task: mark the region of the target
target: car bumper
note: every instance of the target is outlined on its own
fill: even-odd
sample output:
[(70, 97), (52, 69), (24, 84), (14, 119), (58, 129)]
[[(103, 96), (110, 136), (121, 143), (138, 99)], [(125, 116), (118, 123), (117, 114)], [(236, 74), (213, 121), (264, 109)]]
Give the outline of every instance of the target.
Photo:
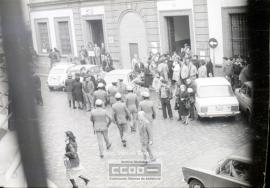
[(64, 85), (59, 83), (47, 83), (48, 87), (59, 88), (65, 87), (64, 86)]
[(235, 111), (237, 112), (213, 112), (199, 113), (197, 114), (201, 117), (228, 117), (235, 116), (241, 112), (239, 111)]

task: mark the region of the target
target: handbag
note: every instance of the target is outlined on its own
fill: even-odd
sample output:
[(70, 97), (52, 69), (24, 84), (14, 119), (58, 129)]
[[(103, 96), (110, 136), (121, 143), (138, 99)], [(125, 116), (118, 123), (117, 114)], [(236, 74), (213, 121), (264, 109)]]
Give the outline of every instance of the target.
[(79, 158), (72, 159), (67, 157), (64, 157), (64, 164), (67, 169), (74, 168), (74, 167), (78, 167), (80, 162), (79, 159)]
[(188, 109), (191, 107), (190, 101), (188, 99), (185, 103), (185, 108)]

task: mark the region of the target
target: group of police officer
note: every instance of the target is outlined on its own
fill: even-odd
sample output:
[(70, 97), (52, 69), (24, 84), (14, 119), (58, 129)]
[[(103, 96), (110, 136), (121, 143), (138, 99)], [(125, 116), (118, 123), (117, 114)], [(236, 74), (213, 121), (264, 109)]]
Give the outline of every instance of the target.
[[(108, 87), (107, 92), (103, 83), (98, 83), (97, 88), (93, 95), (95, 107), (91, 110), (90, 115), (90, 119), (93, 124), (94, 132), (96, 134), (100, 153), (100, 158), (104, 158), (103, 138), (106, 144), (106, 149), (109, 150), (112, 144), (108, 136), (108, 128), (113, 121), (117, 126), (119, 130), (121, 140), (123, 147), (127, 147), (126, 133), (127, 135), (129, 124), (131, 132), (136, 132), (138, 126), (139, 128), (140, 121), (138, 121), (138, 111), (143, 112), (144, 117), (146, 120), (147, 126), (146, 130), (150, 132), (146, 134), (141, 133), (140, 131), (145, 129), (139, 129), (140, 135), (146, 135), (140, 137), (149, 137), (147, 138), (140, 138), (143, 140), (147, 140), (146, 144), (152, 144), (152, 138), (147, 136), (151, 135), (152, 123), (156, 116), (156, 112), (154, 106), (154, 102), (150, 100), (150, 94), (147, 90), (138, 94), (134, 91), (131, 85), (126, 86), (121, 79), (117, 85), (117, 82), (113, 82), (111, 86)], [(150, 157), (151, 159), (151, 152), (149, 152)], [(141, 94), (142, 98), (140, 101), (140, 96)], [(112, 113), (109, 113), (111, 109)]]

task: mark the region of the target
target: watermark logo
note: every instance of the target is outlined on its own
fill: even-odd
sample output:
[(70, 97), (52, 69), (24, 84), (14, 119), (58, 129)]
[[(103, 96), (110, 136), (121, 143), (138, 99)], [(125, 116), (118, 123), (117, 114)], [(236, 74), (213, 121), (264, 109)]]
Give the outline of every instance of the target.
[(161, 163), (158, 162), (154, 163), (147, 163), (144, 161), (121, 161), (119, 162), (109, 162), (108, 166), (109, 174), (109, 179), (112, 180), (160, 180), (161, 178)]

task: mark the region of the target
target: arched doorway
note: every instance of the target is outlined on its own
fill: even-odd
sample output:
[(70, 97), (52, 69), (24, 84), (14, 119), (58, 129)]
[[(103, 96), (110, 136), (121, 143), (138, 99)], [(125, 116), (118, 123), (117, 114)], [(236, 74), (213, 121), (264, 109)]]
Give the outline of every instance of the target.
[(122, 18), (120, 22), (120, 28), (119, 26), (120, 34), (120, 45), (121, 63), (124, 69), (125, 68), (131, 68), (131, 60), (134, 54), (138, 54), (138, 55), (143, 62), (146, 62), (147, 58), (147, 46), (146, 35), (145, 26), (143, 21), (139, 14), (138, 14), (134, 12), (127, 12)]

